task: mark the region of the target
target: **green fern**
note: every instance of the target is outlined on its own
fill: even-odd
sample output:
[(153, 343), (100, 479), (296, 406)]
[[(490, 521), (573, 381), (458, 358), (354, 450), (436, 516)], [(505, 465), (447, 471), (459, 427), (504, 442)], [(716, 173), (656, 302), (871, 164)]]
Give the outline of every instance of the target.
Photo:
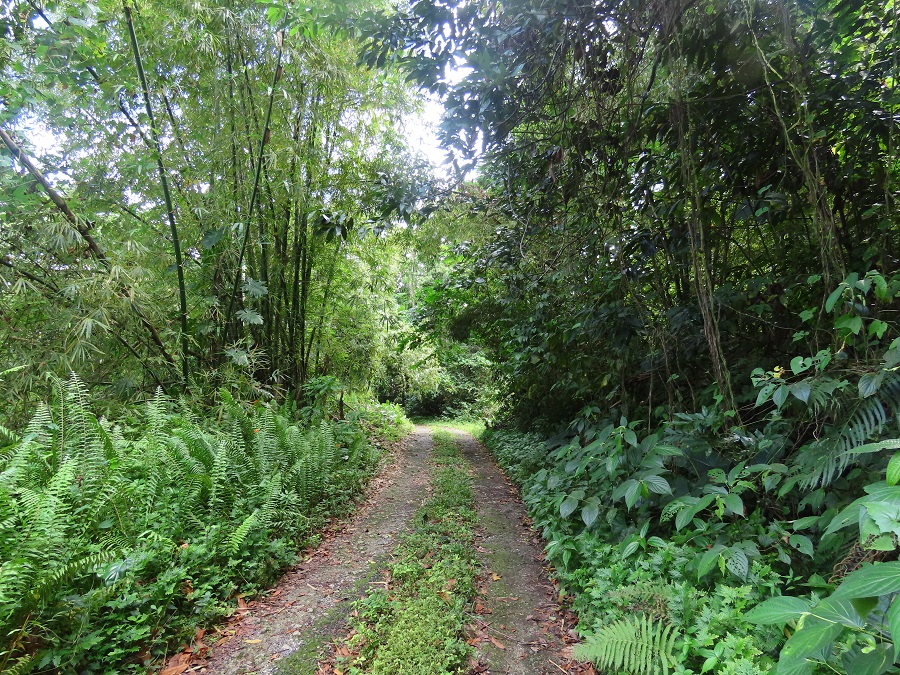
[(615, 672), (637, 675), (667, 675), (675, 660), (672, 653), (677, 636), (672, 627), (661, 621), (657, 622), (646, 616), (636, 616), (614, 622), (603, 627), (576, 650), (576, 658), (593, 661), (598, 667)]
[[(32, 671), (38, 664), (38, 654), (29, 654), (18, 658), (13, 664), (7, 664), (0, 671), (5, 675), (26, 675)], [(1, 653), (0, 658), (4, 658)]]
[(828, 486), (846, 471), (850, 465), (860, 457), (854, 450), (884, 433), (891, 423), (900, 420), (900, 376), (892, 375), (886, 378), (876, 394), (859, 401), (845, 423), (821, 439), (808, 444), (799, 450), (793, 462), (801, 478), (799, 485), (806, 490)]
[(228, 551), (232, 555), (238, 552), (252, 528), (258, 524), (259, 520), (258, 512), (254, 512), (247, 516), (238, 528), (229, 536)]

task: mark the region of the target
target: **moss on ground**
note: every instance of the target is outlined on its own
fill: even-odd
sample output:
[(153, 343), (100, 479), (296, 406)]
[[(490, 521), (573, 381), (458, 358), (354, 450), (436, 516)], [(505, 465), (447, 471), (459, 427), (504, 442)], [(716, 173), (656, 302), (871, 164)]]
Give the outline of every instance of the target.
[(476, 580), (479, 564), (474, 555), (476, 515), (468, 464), (463, 460), (452, 434), (438, 430), (434, 435), (433, 462), (435, 466), (432, 497), (416, 512), (414, 530), (403, 538), (388, 569), (388, 584), (355, 603), (356, 616), (351, 619), (351, 634), (345, 645), (354, 653), (348, 657), (338, 658), (337, 666), (348, 675), (370, 673), (376, 675), (440, 675), (463, 671), (472, 652), (464, 637), (466, 612), (476, 592)]

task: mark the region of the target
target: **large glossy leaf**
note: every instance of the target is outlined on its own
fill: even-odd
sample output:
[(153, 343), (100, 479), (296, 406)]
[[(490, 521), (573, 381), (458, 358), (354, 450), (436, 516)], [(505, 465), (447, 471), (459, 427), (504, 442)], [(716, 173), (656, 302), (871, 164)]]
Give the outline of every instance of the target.
[(642, 479), (644, 483), (650, 491), (659, 494), (671, 494), (672, 490), (668, 482), (664, 477), (657, 475), (649, 475)]
[(779, 661), (779, 672), (781, 672), (781, 662), (789, 663), (805, 659), (826, 648), (841, 634), (845, 627), (841, 624), (807, 615), (801, 626), (787, 641), (782, 649)]
[(865, 625), (864, 618), (860, 616), (852, 601), (848, 599), (840, 599), (832, 596), (822, 601), (814, 608), (810, 612), (811, 616), (830, 622), (838, 623), (845, 626), (853, 628), (861, 628)]
[(831, 597), (838, 599), (849, 598), (875, 597), (900, 591), (900, 562), (886, 562), (867, 565), (860, 569), (848, 575)]
[(766, 600), (749, 611), (744, 617), (747, 621), (759, 625), (781, 625), (800, 618), (802, 614), (809, 611), (810, 607), (808, 602), (799, 598), (787, 596), (781, 596)]

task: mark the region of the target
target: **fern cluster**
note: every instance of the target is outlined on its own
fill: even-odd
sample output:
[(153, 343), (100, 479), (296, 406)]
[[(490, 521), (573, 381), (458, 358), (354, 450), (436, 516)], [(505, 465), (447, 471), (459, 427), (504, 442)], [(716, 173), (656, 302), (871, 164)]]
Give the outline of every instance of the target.
[[(182, 615), (215, 615), (229, 595), (265, 582), (287, 564), (329, 502), (358, 488), (371, 456), (360, 433), (326, 422), (307, 430), (298, 427), (272, 407), (247, 408), (222, 392), (223, 407), (216, 425), (202, 424), (182, 401), (174, 401), (159, 392), (147, 404), (144, 424), (129, 428), (97, 419), (90, 411), (88, 390), (75, 376), (67, 382), (55, 382), (53, 403), (40, 409), (15, 443), (0, 450), (0, 671), (29, 667), (80, 670), (87, 664), (110, 667), (188, 627)], [(158, 632), (160, 624), (169, 627), (169, 636)]]
[(818, 439), (802, 447), (792, 459), (792, 465), (796, 473), (800, 477), (799, 484), (805, 490), (829, 486), (846, 471), (849, 466), (860, 459), (861, 455), (854, 451), (868, 442), (879, 439), (886, 434), (895, 438), (900, 430), (900, 375), (889, 373), (878, 390), (871, 396), (864, 398), (851, 397), (849, 401), (837, 404), (839, 421), (830, 428)]
[(643, 615), (638, 615), (607, 624), (576, 650), (576, 657), (592, 661), (602, 668), (617, 673), (627, 673), (631, 675), (667, 675), (674, 662), (672, 653), (677, 635), (671, 626)]

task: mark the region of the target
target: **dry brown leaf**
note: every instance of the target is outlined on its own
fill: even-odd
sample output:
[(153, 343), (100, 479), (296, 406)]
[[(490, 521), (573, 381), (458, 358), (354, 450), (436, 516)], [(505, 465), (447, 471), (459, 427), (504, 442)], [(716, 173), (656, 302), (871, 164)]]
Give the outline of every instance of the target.
[(165, 668), (161, 671), (159, 675), (179, 675), (187, 669), (190, 663), (192, 656), (190, 653), (181, 653), (170, 659)]
[(179, 664), (181, 665), (171, 666), (167, 667), (160, 671), (159, 675), (179, 675), (185, 671), (188, 667), (188, 664)]
[(262, 643), (262, 639), (248, 639), (243, 641), (246, 644), (258, 644)]
[(496, 647), (502, 650), (506, 649), (505, 645), (497, 639), (492, 636), (490, 637), (489, 638), (490, 642)]

